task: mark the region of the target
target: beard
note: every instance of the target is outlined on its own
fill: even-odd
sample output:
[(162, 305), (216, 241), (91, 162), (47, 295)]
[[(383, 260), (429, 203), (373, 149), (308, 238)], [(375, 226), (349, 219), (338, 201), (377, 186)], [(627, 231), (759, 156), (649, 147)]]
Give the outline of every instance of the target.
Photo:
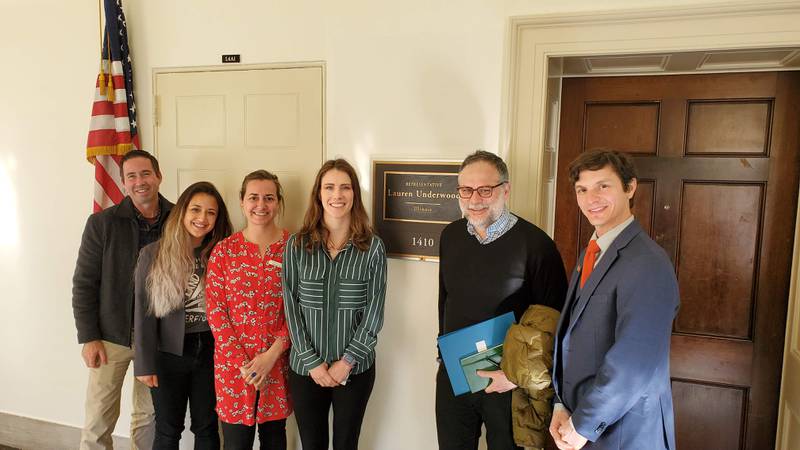
[(475, 218), (470, 214), (469, 205), (465, 207), (459, 204), (459, 206), (463, 215), (473, 227), (485, 230), (492, 224), (498, 220), (505, 210), (505, 206), (501, 201), (494, 204), (472, 206), (474, 210), (488, 209), (488, 214), (482, 218)]

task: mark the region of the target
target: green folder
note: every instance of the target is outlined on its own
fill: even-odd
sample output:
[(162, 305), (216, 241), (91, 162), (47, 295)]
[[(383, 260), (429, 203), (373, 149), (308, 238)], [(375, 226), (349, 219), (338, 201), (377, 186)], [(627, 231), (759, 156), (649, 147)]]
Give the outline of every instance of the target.
[(464, 357), (460, 359), (460, 364), (468, 383), (471, 392), (475, 393), (485, 389), (489, 384), (491, 379), (478, 376), (476, 370), (485, 370), (489, 371), (500, 370), (500, 364), (502, 357), (503, 345), (501, 344), (477, 353)]

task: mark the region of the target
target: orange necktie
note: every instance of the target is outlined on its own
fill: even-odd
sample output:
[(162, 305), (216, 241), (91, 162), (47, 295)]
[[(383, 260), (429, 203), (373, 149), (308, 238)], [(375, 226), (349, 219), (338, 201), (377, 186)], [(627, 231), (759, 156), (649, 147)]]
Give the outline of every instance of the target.
[(592, 239), (589, 243), (586, 250), (583, 261), (581, 272), (580, 287), (582, 288), (590, 276), (592, 271), (595, 264), (596, 258), (600, 250), (599, 246), (597, 245), (596, 240)]

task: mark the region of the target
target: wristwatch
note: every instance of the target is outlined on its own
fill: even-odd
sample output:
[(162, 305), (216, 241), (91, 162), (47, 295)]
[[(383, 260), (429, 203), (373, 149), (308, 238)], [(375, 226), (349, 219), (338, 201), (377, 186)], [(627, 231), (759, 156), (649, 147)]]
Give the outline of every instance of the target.
[(354, 357), (350, 354), (345, 353), (341, 358), (346, 364), (352, 368), (355, 366), (356, 362)]

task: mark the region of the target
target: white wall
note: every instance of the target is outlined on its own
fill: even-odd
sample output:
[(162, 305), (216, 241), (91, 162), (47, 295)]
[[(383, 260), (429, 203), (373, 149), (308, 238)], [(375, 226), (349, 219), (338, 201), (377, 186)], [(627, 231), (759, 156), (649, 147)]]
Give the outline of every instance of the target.
[(96, 1), (34, 1), (3, 2), (0, 11), (0, 59), (2, 63), (0, 92), (0, 237), (0, 410), (64, 423), (77, 424), (83, 420), (82, 406), (87, 376), (79, 355), (71, 309), (71, 278), (83, 224), (91, 209), (92, 169), (81, 155), (85, 143), (99, 49)]
[[(152, 68), (217, 65), (222, 53), (240, 53), (243, 63), (275, 63), (299, 61), (327, 62), (327, 154), (349, 158), (358, 166), (365, 186), (370, 186), (370, 158), (417, 158), (460, 159), (475, 148), (499, 148), (505, 37), (508, 16), (597, 9), (593, 0), (563, 0), (556, 2), (465, 0), (454, 3), (440, 0), (407, 0), (403, 2), (297, 0), (293, 1), (126, 0), (126, 8), (135, 68), (140, 128), (145, 148), (152, 148)], [(90, 211), (93, 173), (83, 156), (98, 57), (97, 1), (93, 0), (0, 0), (0, 57), (3, 61), (0, 88), (0, 318), (0, 411), (79, 426), (82, 422), (86, 373), (79, 356), (70, 303), (71, 278), (82, 228)], [(435, 448), (434, 394), (437, 264), (391, 260), (385, 324), (378, 348), (378, 377), (363, 430), (363, 449)], [(603, 8), (694, 3), (668, 0), (638, 1), (605, 1)], [(129, 391), (125, 393), (118, 434), (128, 436)]]

